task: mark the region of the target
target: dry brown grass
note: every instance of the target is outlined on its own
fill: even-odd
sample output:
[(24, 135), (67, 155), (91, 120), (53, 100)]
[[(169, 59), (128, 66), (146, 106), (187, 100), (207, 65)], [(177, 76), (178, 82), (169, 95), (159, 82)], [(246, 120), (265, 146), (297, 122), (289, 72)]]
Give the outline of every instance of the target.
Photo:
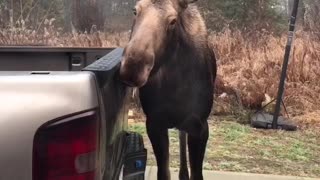
[(46, 20), (42, 29), (37, 30), (33, 30), (26, 28), (23, 24), (18, 27), (6, 29), (0, 29), (0, 46), (24, 46), (28, 45), (39, 46), (44, 46), (67, 47), (112, 47), (123, 46), (128, 42), (129, 32), (109, 33), (104, 33), (93, 29), (88, 33), (80, 33), (76, 32), (70, 33), (64, 33), (60, 30), (54, 27), (50, 20)]
[[(219, 77), (219, 81), (217, 89), (220, 94), (224, 92), (230, 95), (236, 93), (239, 98), (232, 98), (228, 97), (218, 101), (233, 112), (238, 108), (256, 108), (260, 106), (265, 99), (265, 93), (272, 99), (276, 97), (277, 90), (281, 69), (286, 41), (286, 35), (279, 38), (266, 33), (257, 33), (254, 37), (246, 35), (238, 31), (232, 32), (228, 29), (220, 33), (211, 33), (210, 39), (217, 55), (219, 68), (218, 73)], [(320, 43), (315, 41), (310, 34), (303, 32), (297, 32), (288, 73), (288, 77), (286, 87), (285, 100), (290, 116), (303, 125), (316, 125), (320, 126), (320, 80)], [(22, 24), (20, 28), (13, 28), (4, 30), (0, 30), (0, 45), (40, 45), (66, 47), (107, 47), (124, 46), (128, 40), (129, 32), (113, 33), (105, 33), (92, 30), (90, 33), (71, 33), (65, 34), (53, 27), (51, 21), (46, 21), (42, 29), (38, 31), (26, 29)], [(229, 100), (239, 99), (236, 103)]]
[[(285, 35), (280, 38), (265, 34), (260, 34), (253, 39), (250, 37), (245, 38), (241, 32), (233, 32), (227, 30), (222, 33), (212, 34), (211, 39), (217, 53), (219, 61), (219, 68), (218, 73), (224, 86), (223, 89), (235, 91), (239, 94), (242, 105), (246, 107), (255, 107), (260, 106), (265, 99), (265, 93), (272, 99), (276, 97), (279, 80), (283, 59), (286, 40)], [(309, 34), (302, 32), (297, 32), (290, 63), (288, 71), (285, 96), (284, 100), (290, 116), (303, 125), (320, 125), (320, 69), (320, 43), (314, 40)]]

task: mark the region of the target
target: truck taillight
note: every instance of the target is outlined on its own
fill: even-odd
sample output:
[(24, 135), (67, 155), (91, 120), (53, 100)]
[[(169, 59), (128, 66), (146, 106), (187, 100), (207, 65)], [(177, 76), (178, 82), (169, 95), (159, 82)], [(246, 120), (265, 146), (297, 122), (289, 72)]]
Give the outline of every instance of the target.
[(94, 112), (90, 112), (59, 121), (40, 128), (36, 135), (34, 140), (33, 163), (33, 180), (94, 180), (97, 169), (97, 165), (96, 158), (98, 154), (99, 139), (99, 116)]

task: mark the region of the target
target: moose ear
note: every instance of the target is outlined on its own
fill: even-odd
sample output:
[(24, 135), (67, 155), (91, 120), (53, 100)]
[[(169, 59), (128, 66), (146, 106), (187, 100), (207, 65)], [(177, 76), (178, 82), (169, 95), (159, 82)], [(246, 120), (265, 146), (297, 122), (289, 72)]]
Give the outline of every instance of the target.
[(179, 0), (179, 3), (182, 8), (187, 8), (189, 4), (193, 3), (199, 0)]

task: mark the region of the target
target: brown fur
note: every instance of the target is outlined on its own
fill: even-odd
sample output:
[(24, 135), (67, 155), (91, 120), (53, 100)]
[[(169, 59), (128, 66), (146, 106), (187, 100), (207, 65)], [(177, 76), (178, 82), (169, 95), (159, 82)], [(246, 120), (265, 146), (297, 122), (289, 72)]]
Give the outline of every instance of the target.
[(139, 92), (141, 104), (147, 119), (146, 123), (148, 134), (153, 146), (157, 161), (158, 169), (158, 180), (169, 180), (170, 176), (169, 169), (168, 128), (176, 128), (180, 130), (180, 153), (181, 159), (179, 176), (180, 180), (187, 180), (189, 178), (186, 160), (186, 132), (188, 136), (189, 155), (191, 171), (191, 180), (203, 180), (202, 171), (204, 154), (209, 133), (207, 119), (211, 111), (213, 100), (213, 89), (216, 73), (216, 65), (214, 53), (208, 44), (207, 30), (204, 21), (195, 5), (191, 4), (187, 4), (186, 0), (141, 0), (136, 5), (137, 13), (132, 32), (132, 36), (125, 50), (120, 70), (120, 76), (123, 81), (129, 85), (139, 87)]
[(182, 15), (181, 19), (183, 20), (183, 25), (184, 23), (186, 28), (185, 30), (188, 35), (188, 37), (193, 43), (198, 44), (205, 45), (207, 42), (207, 29), (204, 21), (199, 11), (198, 10), (197, 6), (193, 5), (189, 5), (189, 6)]

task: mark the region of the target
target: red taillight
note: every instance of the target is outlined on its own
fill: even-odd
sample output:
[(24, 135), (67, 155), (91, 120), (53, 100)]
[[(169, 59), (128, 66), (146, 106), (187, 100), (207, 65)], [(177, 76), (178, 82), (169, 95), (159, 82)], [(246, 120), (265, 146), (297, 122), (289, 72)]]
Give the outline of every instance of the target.
[(98, 126), (98, 115), (92, 112), (80, 115), (60, 121), (42, 128), (38, 131), (35, 137), (34, 143), (33, 166), (33, 180), (95, 180), (96, 164), (96, 155), (98, 155), (98, 137), (99, 131)]

